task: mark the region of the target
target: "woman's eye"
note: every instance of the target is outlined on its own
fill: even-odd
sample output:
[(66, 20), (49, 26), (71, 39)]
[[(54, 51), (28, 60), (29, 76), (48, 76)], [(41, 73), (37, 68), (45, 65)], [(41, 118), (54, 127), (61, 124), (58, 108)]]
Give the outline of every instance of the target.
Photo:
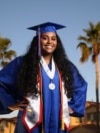
[(53, 41), (57, 39), (56, 38), (52, 38)]
[(44, 40), (48, 39), (46, 37), (42, 37), (43, 41)]
[(56, 38), (52, 38), (53, 41), (56, 41)]

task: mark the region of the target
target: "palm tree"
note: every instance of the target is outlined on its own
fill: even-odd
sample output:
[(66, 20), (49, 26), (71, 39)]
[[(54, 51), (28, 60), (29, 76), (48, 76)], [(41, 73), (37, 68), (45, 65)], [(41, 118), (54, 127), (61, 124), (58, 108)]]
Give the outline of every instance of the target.
[(11, 40), (7, 38), (4, 38), (0, 36), (0, 66), (1, 68), (6, 66), (15, 56), (16, 58), (16, 52), (13, 50), (8, 50), (11, 45)]
[(95, 25), (91, 22), (89, 22), (89, 28), (87, 29), (83, 29), (84, 33), (85, 31), (85, 36), (79, 36), (78, 39), (79, 40), (83, 41), (81, 42), (77, 45), (78, 46), (76, 47), (81, 49), (81, 55), (80, 62), (84, 62), (83, 63), (87, 61), (91, 55), (92, 62), (95, 64), (95, 70), (96, 80), (95, 84), (96, 82), (95, 86), (96, 84), (95, 92), (96, 90), (96, 103), (97, 119), (96, 117), (97, 121), (97, 133), (99, 133), (99, 116), (100, 118), (99, 113), (99, 62), (100, 46), (100, 22), (99, 22), (96, 24)]

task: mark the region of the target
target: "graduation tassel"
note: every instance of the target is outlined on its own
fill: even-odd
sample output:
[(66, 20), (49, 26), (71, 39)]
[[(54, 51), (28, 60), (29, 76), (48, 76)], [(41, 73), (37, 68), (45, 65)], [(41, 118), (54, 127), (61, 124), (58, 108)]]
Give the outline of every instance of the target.
[[(41, 94), (41, 99), (42, 111), (43, 112), (43, 100), (42, 97), (43, 99), (42, 93), (43, 95), (42, 90), (42, 80), (41, 75), (41, 71), (39, 71), (40, 82)], [(44, 133), (44, 129), (43, 122), (44, 124), (43, 119), (43, 114), (42, 115), (42, 119), (41, 117), (42, 121), (42, 129), (41, 133)], [(40, 50), (40, 54), (41, 56), (41, 52)]]
[[(64, 124), (63, 111), (63, 91), (64, 91), (62, 87), (63, 85), (61, 81), (62, 81), (60, 76), (60, 87), (61, 99), (61, 129), (64, 130)], [(60, 74), (59, 73), (59, 75), (60, 75)]]
[(42, 133), (44, 133), (43, 124), (42, 125)]
[(64, 130), (64, 119), (62, 117), (61, 124), (61, 129)]
[(41, 50), (40, 37), (41, 33), (40, 32), (40, 27), (38, 27), (38, 32), (37, 30), (38, 34), (38, 55), (40, 58), (41, 54)]

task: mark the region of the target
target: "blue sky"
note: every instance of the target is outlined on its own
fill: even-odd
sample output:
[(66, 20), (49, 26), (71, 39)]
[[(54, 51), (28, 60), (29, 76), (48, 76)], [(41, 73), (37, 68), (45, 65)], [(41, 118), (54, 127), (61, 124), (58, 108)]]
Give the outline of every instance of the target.
[(25, 53), (30, 42), (35, 33), (34, 31), (27, 30), (27, 26), (28, 27), (42, 23), (49, 21), (52, 22), (58, 23), (66, 26), (66, 28), (58, 31), (58, 35), (59, 34), (61, 38), (68, 56), (72, 62), (76, 65), (80, 72), (88, 83), (87, 100), (91, 100), (95, 101), (95, 67), (91, 61), (91, 60), (84, 64), (80, 64), (79, 61), (80, 55), (81, 57), (80, 50), (75, 48), (79, 42), (78, 39), (77, 39), (79, 35), (84, 35), (83, 28), (88, 28), (89, 26), (89, 22), (93, 22), (95, 25), (99, 20), (100, 22), (100, 0), (48, 0), (15, 0), (17, 1), (11, 0), (0, 0), (0, 34), (2, 37), (6, 37), (12, 40), (12, 46), (9, 48), (16, 51), (18, 56)]

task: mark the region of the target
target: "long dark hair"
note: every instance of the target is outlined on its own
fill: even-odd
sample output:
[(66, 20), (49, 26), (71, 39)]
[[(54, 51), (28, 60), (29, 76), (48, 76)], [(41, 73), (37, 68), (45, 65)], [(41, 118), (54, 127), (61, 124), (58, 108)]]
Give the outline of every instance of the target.
[[(22, 62), (20, 71), (19, 76), (19, 81), (18, 79), (19, 84), (19, 88), (24, 92), (24, 96), (25, 95), (29, 93), (34, 95), (32, 96), (36, 96), (38, 94), (38, 90), (36, 86), (37, 86), (37, 76), (39, 69), (39, 65), (40, 59), (38, 55), (38, 44), (37, 46), (38, 40), (38, 36), (35, 36), (32, 40), (31, 44), (27, 52), (24, 56), (23, 62)], [(53, 54), (54, 59), (56, 64), (58, 68), (61, 73), (62, 77), (63, 82), (64, 80), (65, 86), (65, 91), (66, 95), (70, 98), (72, 94), (73, 90), (72, 92), (72, 82), (73, 78), (72, 73), (70, 66), (71, 62), (69, 61), (64, 49), (63, 45), (59, 36), (57, 34), (57, 47)]]

